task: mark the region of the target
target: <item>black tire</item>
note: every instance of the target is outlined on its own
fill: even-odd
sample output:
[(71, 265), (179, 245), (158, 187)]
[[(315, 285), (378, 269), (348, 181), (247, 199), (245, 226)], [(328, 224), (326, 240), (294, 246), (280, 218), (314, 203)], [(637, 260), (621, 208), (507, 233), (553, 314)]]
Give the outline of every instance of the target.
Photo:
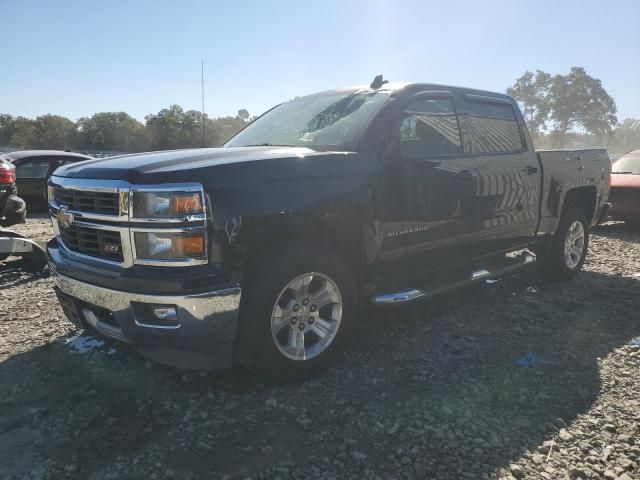
[[(572, 279), (581, 269), (585, 261), (588, 249), (589, 239), (589, 222), (585, 214), (580, 208), (570, 207), (563, 213), (557, 229), (554, 235), (551, 239), (548, 248), (543, 252), (539, 252), (537, 256), (538, 265), (542, 275), (547, 281), (564, 281)], [(581, 222), (584, 233), (584, 240), (582, 252), (576, 265), (569, 265), (565, 255), (565, 244), (571, 228), (575, 222)]]
[[(302, 247), (296, 246), (263, 259), (251, 273), (248, 285), (243, 285), (239, 327), (235, 345), (236, 359), (247, 368), (262, 375), (275, 382), (288, 383), (302, 380), (318, 373), (329, 365), (342, 350), (355, 325), (358, 308), (358, 296), (356, 283), (350, 270), (340, 257), (331, 252), (313, 247)], [(313, 271), (327, 277), (336, 285), (342, 300), (342, 316), (334, 338), (321, 353), (312, 358), (304, 360), (296, 360), (289, 358), (282, 353), (276, 344), (278, 340), (272, 335), (271, 320), (275, 305), (287, 285), (298, 277)]]
[(45, 272), (47, 268), (47, 260), (46, 255), (38, 250), (34, 250), (32, 254), (21, 258), (20, 265), (21, 269), (28, 273), (36, 274)]

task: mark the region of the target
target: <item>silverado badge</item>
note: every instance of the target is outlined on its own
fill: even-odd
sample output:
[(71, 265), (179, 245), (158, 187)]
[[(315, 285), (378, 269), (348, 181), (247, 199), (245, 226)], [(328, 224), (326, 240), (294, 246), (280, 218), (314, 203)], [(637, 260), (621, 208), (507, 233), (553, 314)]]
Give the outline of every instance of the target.
[(56, 218), (59, 224), (66, 228), (70, 227), (74, 220), (74, 217), (72, 213), (69, 213), (67, 207), (62, 206), (57, 213)]

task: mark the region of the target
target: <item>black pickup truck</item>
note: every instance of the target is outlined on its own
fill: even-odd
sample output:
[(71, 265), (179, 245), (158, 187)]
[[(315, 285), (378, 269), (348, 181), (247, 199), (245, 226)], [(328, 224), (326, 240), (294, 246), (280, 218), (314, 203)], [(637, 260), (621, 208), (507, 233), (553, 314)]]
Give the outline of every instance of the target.
[(282, 103), (258, 118), (220, 148), (180, 150), (129, 155), (59, 167), (49, 181), (49, 203), (56, 237), (48, 243), (48, 256), (59, 299), (69, 319), (77, 325), (135, 345), (145, 356), (181, 367), (225, 367), (235, 360), (272, 378), (283, 381), (302, 378), (322, 368), (339, 351), (356, 326), (363, 304), (392, 305), (418, 300), (535, 262), (548, 280), (570, 279), (581, 268), (586, 256), (590, 229), (606, 212), (611, 167), (604, 149), (535, 152), (516, 101), (502, 94), (430, 84), (387, 83), (378, 78), (369, 86), (326, 91)]

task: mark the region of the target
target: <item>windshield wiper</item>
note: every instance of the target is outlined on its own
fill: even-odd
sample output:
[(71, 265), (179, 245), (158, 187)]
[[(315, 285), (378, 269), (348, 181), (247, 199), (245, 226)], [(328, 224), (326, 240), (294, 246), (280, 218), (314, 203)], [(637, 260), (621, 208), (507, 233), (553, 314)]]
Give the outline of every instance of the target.
[(614, 171), (611, 173), (616, 174), (633, 174), (633, 172), (631, 171)]

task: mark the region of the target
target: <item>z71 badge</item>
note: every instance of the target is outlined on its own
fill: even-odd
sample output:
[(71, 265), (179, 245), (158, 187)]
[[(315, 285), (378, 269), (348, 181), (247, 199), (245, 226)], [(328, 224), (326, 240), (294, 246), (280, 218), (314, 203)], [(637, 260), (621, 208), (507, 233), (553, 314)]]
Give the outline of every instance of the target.
[(112, 253), (119, 253), (120, 249), (120, 246), (116, 244), (105, 244), (103, 245), (103, 249), (105, 252)]

